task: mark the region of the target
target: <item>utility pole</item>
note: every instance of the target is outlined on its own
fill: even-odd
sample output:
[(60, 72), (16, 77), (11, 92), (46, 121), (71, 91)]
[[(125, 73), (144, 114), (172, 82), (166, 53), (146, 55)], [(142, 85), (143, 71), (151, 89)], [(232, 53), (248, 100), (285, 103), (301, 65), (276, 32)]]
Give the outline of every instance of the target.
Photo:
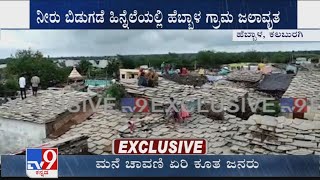
[(194, 70), (198, 69), (197, 68), (197, 61), (195, 61), (194, 66)]

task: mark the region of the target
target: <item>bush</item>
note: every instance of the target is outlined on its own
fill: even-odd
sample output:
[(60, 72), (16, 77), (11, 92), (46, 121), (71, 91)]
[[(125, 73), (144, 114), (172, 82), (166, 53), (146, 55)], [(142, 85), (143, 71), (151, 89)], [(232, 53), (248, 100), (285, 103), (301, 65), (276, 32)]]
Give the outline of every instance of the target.
[(96, 68), (92, 68), (90, 72), (90, 78), (91, 78), (99, 79), (106, 78), (107, 74), (106, 75), (106, 70), (104, 69)]
[(109, 87), (108, 88), (106, 92), (107, 96), (112, 97), (117, 99), (115, 100), (119, 100), (125, 96), (126, 92), (124, 86), (120, 84), (113, 84)]
[(116, 108), (120, 108), (120, 102), (122, 97), (123, 99), (126, 95), (126, 92), (124, 86), (120, 84), (113, 84), (109, 87), (108, 88), (106, 92), (106, 96), (108, 97), (112, 97), (116, 99), (115, 106), (116, 104)]
[(0, 96), (3, 97), (11, 96), (15, 96), (18, 90), (19, 90), (18, 81), (16, 78), (13, 78), (11, 77), (0, 84)]
[(18, 80), (14, 78), (11, 78), (7, 80), (5, 84), (5, 88), (8, 90), (13, 91), (18, 91), (19, 89)]

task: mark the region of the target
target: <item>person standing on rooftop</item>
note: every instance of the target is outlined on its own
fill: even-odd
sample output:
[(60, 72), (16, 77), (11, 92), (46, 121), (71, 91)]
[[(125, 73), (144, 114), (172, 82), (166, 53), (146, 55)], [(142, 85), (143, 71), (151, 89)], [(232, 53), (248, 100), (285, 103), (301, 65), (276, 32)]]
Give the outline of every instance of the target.
[(22, 100), (26, 98), (26, 80), (24, 76), (25, 75), (21, 75), (19, 79), (20, 93)]
[(39, 77), (35, 75), (36, 76), (33, 76), (31, 80), (32, 88), (33, 96), (37, 96), (38, 86), (40, 82), (40, 78)]
[(204, 68), (201, 67), (199, 70), (199, 74), (201, 77), (204, 76), (205, 72)]

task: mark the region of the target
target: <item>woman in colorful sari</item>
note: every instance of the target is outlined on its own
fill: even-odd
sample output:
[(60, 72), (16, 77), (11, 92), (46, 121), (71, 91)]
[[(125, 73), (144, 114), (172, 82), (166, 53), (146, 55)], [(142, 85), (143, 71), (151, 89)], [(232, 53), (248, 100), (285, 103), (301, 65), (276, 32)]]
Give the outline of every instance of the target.
[(181, 117), (183, 121), (187, 118), (191, 116), (190, 115), (187, 109), (186, 110), (186, 105), (185, 104), (181, 104), (180, 114), (180, 118)]

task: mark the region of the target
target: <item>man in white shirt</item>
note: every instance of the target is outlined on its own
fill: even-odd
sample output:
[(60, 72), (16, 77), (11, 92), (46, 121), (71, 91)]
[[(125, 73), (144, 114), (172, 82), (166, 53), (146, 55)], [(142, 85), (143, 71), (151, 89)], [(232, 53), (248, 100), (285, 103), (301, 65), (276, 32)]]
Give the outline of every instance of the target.
[(37, 76), (33, 76), (31, 79), (32, 88), (33, 96), (37, 96), (38, 87), (40, 82), (40, 78)]
[(26, 80), (24, 76), (22, 75), (19, 79), (20, 93), (22, 99), (25, 99), (26, 97)]

